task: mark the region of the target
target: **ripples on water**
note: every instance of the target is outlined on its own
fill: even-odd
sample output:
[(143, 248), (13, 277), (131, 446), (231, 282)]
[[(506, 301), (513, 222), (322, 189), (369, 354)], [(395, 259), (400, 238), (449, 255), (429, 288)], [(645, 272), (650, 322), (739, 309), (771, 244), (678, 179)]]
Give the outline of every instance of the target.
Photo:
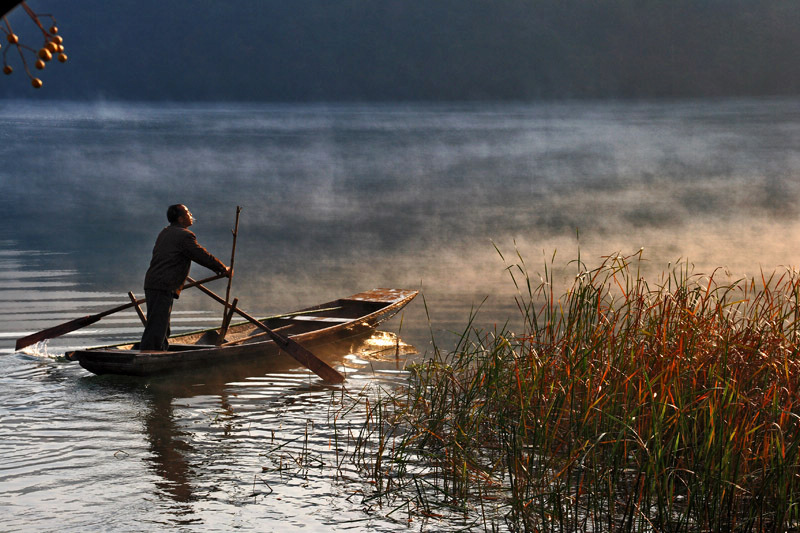
[[(514, 289), (492, 242), (515, 264), (518, 249), (535, 281), (556, 250), (559, 266), (575, 258), (579, 229), (581, 256), (591, 268), (606, 254), (645, 249), (643, 275), (660, 274), (668, 263), (687, 257), (704, 273), (726, 266), (735, 278), (797, 263), (797, 205), (800, 200), (800, 100), (747, 100), (743, 101), (303, 106), (0, 102), (0, 196), (3, 202), (0, 248), (0, 478), (1, 529), (140, 530), (165, 526), (207, 530), (404, 529), (361, 500), (355, 472), (343, 461), (341, 477), (330, 467), (340, 461), (331, 440), (333, 414), (368, 384), (391, 387), (404, 379), (403, 357), (369, 355), (349, 346), (347, 395), (300, 370), (259, 368), (250, 375), (154, 380), (95, 377), (58, 357), (68, 349), (134, 339), (141, 330), (134, 313), (121, 313), (20, 355), (12, 350), (18, 336), (126, 302), (125, 290), (139, 293), (150, 250), (169, 203), (186, 202), (201, 221), (195, 226), (201, 243), (223, 258), (228, 252), (235, 205), (245, 205), (237, 248), (235, 295), (246, 296), (246, 310), (263, 315), (294, 309), (380, 286), (423, 289), (424, 295), (387, 326), (424, 354), (429, 348), (428, 317), (435, 334), (462, 329), (473, 306), (489, 295), (476, 324), (502, 324), (514, 311)], [(175, 333), (218, 323), (220, 310), (201, 295), (186, 294), (172, 316)], [(577, 269), (572, 264), (562, 272), (567, 284)], [(297, 463), (305, 449), (312, 463)]]
[[(342, 415), (344, 407), (360, 401), (359, 394), (372, 394), (374, 384), (392, 388), (404, 380), (406, 355), (415, 352), (388, 332), (380, 332), (341, 353), (340, 367), (348, 372), (346, 387), (328, 386), (304, 369), (274, 370), (256, 367), (252, 373), (226, 374), (224, 370), (207, 374), (147, 379), (92, 375), (62, 357), (65, 351), (81, 346), (119, 342), (138, 336), (142, 330), (134, 313), (122, 312), (74, 333), (14, 353), (13, 342), (19, 336), (121, 303), (120, 295), (89, 292), (81, 288), (76, 271), (39, 269), (53, 259), (38, 251), (13, 249), (7, 241), (0, 253), (0, 347), (0, 503), (4, 509), (2, 530), (148, 530), (156, 528), (218, 530), (268, 530), (395, 529), (392, 521), (377, 520), (364, 513), (363, 493), (357, 470), (344, 457), (354, 450), (345, 438), (348, 426), (356, 428), (364, 414), (358, 408)], [(216, 323), (218, 312), (178, 311), (173, 322), (176, 332)]]

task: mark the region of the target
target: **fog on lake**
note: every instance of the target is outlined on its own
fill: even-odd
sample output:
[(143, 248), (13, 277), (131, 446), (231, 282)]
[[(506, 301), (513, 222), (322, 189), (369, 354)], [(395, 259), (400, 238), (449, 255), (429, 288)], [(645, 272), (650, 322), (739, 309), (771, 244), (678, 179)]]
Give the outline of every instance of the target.
[[(134, 530), (141, 516), (154, 524), (229, 529), (259, 518), (335, 529), (340, 516), (360, 521), (360, 506), (321, 478), (303, 490), (276, 477), (260, 480), (265, 439), (302, 436), (310, 424), (325, 427), (331, 392), (303, 373), (283, 373), (177, 387), (96, 378), (57, 357), (69, 348), (135, 338), (142, 331), (134, 314), (120, 315), (26, 353), (13, 353), (15, 337), (125, 302), (129, 289), (140, 295), (155, 236), (166, 223), (166, 206), (185, 202), (198, 220), (192, 228), (209, 251), (228, 261), (236, 205), (242, 205), (233, 292), (244, 309), (259, 315), (299, 308), (377, 287), (419, 289), (424, 294), (386, 327), (425, 358), (433, 336), (445, 350), (452, 332), (464, 327), (473, 307), (484, 302), (475, 324), (489, 329), (513, 316), (515, 288), (505, 268), (522, 257), (534, 276), (555, 252), (567, 282), (577, 253), (590, 268), (608, 254), (643, 251), (645, 275), (657, 277), (676, 261), (689, 260), (701, 274), (720, 268), (733, 279), (798, 265), (794, 239), (800, 229), (795, 213), (800, 183), (800, 100), (728, 100), (718, 101), (503, 104), (266, 105), (242, 104), (1, 103), (0, 234), (0, 335), (4, 385), (0, 390), (0, 502), (11, 506), (10, 528), (64, 526), (75, 530), (103, 523)], [(174, 307), (177, 331), (216, 324), (219, 305), (188, 290)], [(403, 380), (404, 364), (353, 354), (356, 383), (383, 380), (389, 387)], [(293, 503), (281, 505), (264, 489), (252, 500), (254, 478)], [(93, 519), (72, 492), (75, 484), (95, 503)], [(391, 530), (401, 527), (372, 515), (372, 528)], [(316, 445), (326, 449), (328, 437), (320, 436)]]

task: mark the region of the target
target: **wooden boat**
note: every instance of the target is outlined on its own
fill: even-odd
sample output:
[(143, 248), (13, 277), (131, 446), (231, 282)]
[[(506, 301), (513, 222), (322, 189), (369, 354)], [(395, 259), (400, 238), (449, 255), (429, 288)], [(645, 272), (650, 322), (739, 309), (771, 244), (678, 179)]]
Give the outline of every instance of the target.
[[(263, 330), (251, 322), (230, 324), (223, 343), (218, 343), (219, 329), (214, 328), (173, 336), (167, 351), (138, 351), (138, 342), (79, 350), (66, 354), (67, 359), (79, 362), (82, 367), (96, 374), (113, 374), (143, 376), (204, 368), (216, 365), (239, 364), (280, 357), (278, 347)], [(417, 291), (398, 289), (375, 289), (369, 291), (281, 315), (261, 319), (264, 325), (299, 343), (309, 350), (363, 336), (394, 316), (417, 295)]]

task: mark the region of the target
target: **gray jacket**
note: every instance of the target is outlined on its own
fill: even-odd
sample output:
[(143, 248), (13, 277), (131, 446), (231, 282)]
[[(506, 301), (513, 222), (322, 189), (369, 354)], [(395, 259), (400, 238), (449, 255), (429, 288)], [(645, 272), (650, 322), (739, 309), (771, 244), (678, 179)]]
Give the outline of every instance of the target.
[(145, 276), (144, 286), (145, 290), (150, 289), (172, 291), (177, 298), (188, 275), (192, 261), (197, 263), (219, 274), (225, 271), (225, 265), (198, 243), (194, 233), (176, 223), (164, 228), (159, 235), (154, 246), (150, 265)]

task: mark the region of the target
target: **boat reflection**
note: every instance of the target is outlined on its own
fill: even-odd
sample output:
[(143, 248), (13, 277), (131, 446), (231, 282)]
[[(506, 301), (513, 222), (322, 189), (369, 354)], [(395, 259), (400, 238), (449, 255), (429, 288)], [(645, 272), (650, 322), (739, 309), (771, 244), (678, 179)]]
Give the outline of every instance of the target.
[(192, 513), (193, 502), (203, 501), (222, 489), (221, 497), (234, 497), (233, 493), (244, 490), (244, 481), (223, 489), (211, 480), (222, 478), (237, 479), (244, 471), (260, 472), (263, 456), (277, 442), (290, 441), (308, 430), (308, 425), (325, 426), (332, 398), (351, 390), (357, 392), (364, 387), (364, 381), (376, 379), (391, 382), (404, 378), (403, 366), (418, 352), (392, 333), (378, 331), (327, 346), (317, 354), (352, 379), (341, 385), (329, 385), (300, 366), (291, 358), (273, 358), (247, 365), (224, 365), (203, 370), (151, 378), (106, 375), (82, 378), (94, 387), (112, 388), (115, 393), (125, 392), (141, 399), (142, 407), (139, 416), (148, 454), (144, 459), (149, 470), (157, 476), (156, 492), (169, 501), (179, 504), (172, 512), (182, 516)]

